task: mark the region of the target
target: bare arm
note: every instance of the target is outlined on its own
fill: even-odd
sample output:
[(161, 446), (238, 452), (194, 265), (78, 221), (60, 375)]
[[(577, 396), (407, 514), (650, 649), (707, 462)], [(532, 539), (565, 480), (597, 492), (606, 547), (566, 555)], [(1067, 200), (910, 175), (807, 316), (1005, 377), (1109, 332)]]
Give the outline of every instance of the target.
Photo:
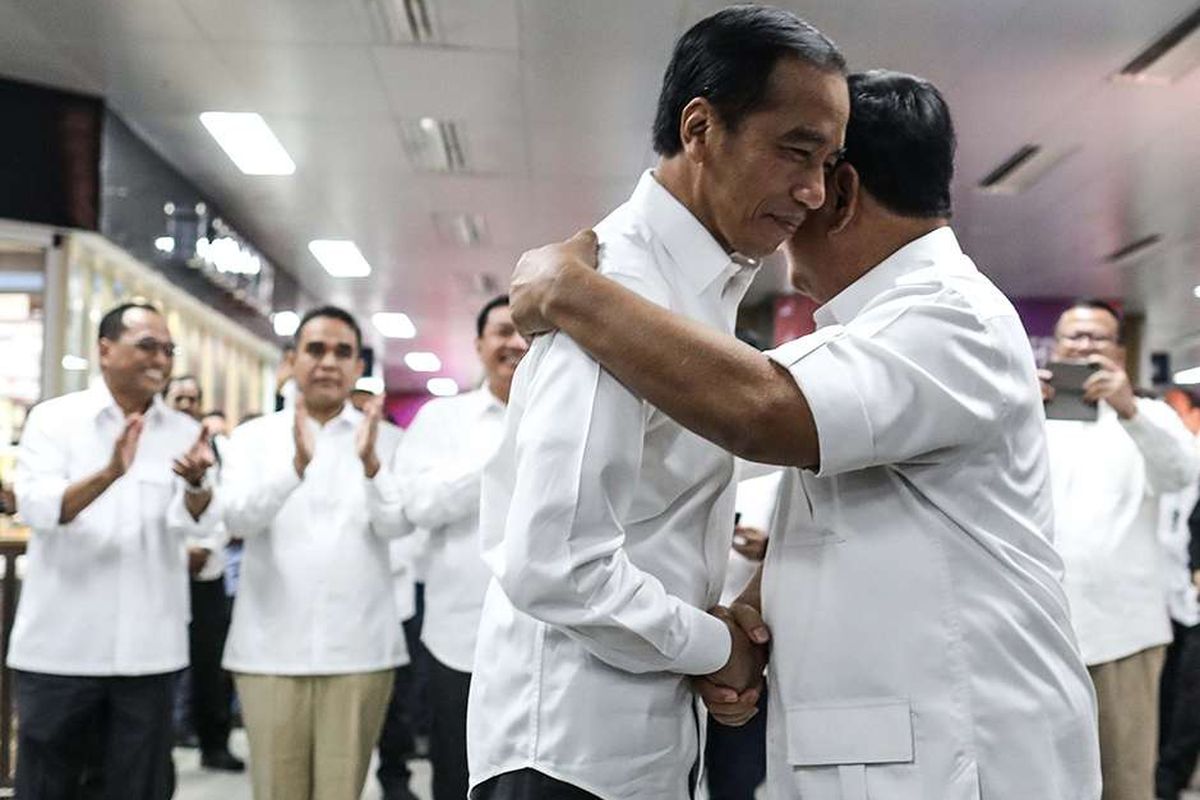
[(110, 461), (103, 469), (68, 486), (63, 495), (59, 520), (59, 524), (65, 525), (71, 522), (122, 476), (133, 462), (144, 423), (140, 413), (127, 418), (121, 434), (115, 444)]
[(754, 461), (808, 467), (820, 463), (816, 428), (805, 397), (789, 374), (753, 348), (708, 327), (677, 316), (594, 272), (595, 236), (588, 231), (561, 245), (552, 245), (525, 254), (514, 275), (511, 293), (513, 314), (524, 333), (537, 333), (554, 328), (562, 330), (627, 387), (681, 424), (738, 456)]

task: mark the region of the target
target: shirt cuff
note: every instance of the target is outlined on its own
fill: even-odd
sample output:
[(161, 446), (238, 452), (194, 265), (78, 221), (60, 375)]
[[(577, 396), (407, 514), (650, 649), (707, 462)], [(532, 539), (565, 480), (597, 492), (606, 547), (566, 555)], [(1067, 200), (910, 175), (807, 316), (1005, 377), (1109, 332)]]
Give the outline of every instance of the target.
[(688, 675), (707, 675), (718, 671), (728, 662), (732, 649), (732, 639), (725, 622), (701, 610), (687, 605), (682, 605), (690, 615), (688, 622), (688, 636), (683, 648), (675, 659), (675, 672)]
[(861, 398), (845, 367), (832, 351), (830, 345), (837, 337), (831, 334), (821, 337), (814, 333), (765, 354), (788, 370), (800, 389), (810, 409), (817, 432), (820, 462), (816, 474), (822, 477), (839, 474), (870, 464), (874, 457), (874, 439), (871, 425)]

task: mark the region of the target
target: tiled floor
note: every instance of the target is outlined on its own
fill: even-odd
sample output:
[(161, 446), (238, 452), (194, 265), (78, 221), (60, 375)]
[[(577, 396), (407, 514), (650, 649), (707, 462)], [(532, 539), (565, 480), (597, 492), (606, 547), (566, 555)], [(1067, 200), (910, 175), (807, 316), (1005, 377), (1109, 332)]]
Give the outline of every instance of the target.
[[(199, 766), (199, 752), (193, 749), (176, 749), (175, 756), (178, 780), (175, 800), (253, 800), (248, 777), (245, 773), (240, 775), (203, 770)], [(411, 788), (423, 800), (431, 799), (429, 762), (425, 760), (415, 760), (409, 763), (413, 773)], [(231, 751), (244, 758), (249, 751), (243, 730), (236, 730), (231, 738)], [(371, 774), (361, 800), (381, 800), (381, 792), (373, 777), (376, 764), (372, 763)]]

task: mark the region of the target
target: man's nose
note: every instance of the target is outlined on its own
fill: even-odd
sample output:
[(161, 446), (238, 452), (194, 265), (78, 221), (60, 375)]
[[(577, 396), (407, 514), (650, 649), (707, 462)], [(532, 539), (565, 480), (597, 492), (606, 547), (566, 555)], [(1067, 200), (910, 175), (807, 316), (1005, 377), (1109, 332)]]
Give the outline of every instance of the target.
[(810, 210), (816, 210), (824, 204), (826, 195), (826, 177), (823, 169), (814, 171), (807, 170), (793, 188), (792, 197), (796, 202)]

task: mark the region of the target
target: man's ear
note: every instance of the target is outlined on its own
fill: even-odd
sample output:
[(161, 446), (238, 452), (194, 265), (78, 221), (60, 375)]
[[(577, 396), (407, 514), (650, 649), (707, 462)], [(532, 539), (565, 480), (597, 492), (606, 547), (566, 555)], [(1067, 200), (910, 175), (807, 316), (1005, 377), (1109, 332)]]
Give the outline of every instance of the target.
[(857, 216), (860, 208), (862, 188), (858, 173), (852, 165), (843, 161), (834, 170), (830, 180), (830, 190), (832, 194), (832, 219), (828, 230), (832, 235), (843, 232)]
[(706, 160), (708, 150), (711, 146), (714, 124), (716, 120), (715, 109), (705, 97), (692, 98), (682, 111), (680, 123), (680, 135), (684, 153), (692, 162), (701, 163)]

